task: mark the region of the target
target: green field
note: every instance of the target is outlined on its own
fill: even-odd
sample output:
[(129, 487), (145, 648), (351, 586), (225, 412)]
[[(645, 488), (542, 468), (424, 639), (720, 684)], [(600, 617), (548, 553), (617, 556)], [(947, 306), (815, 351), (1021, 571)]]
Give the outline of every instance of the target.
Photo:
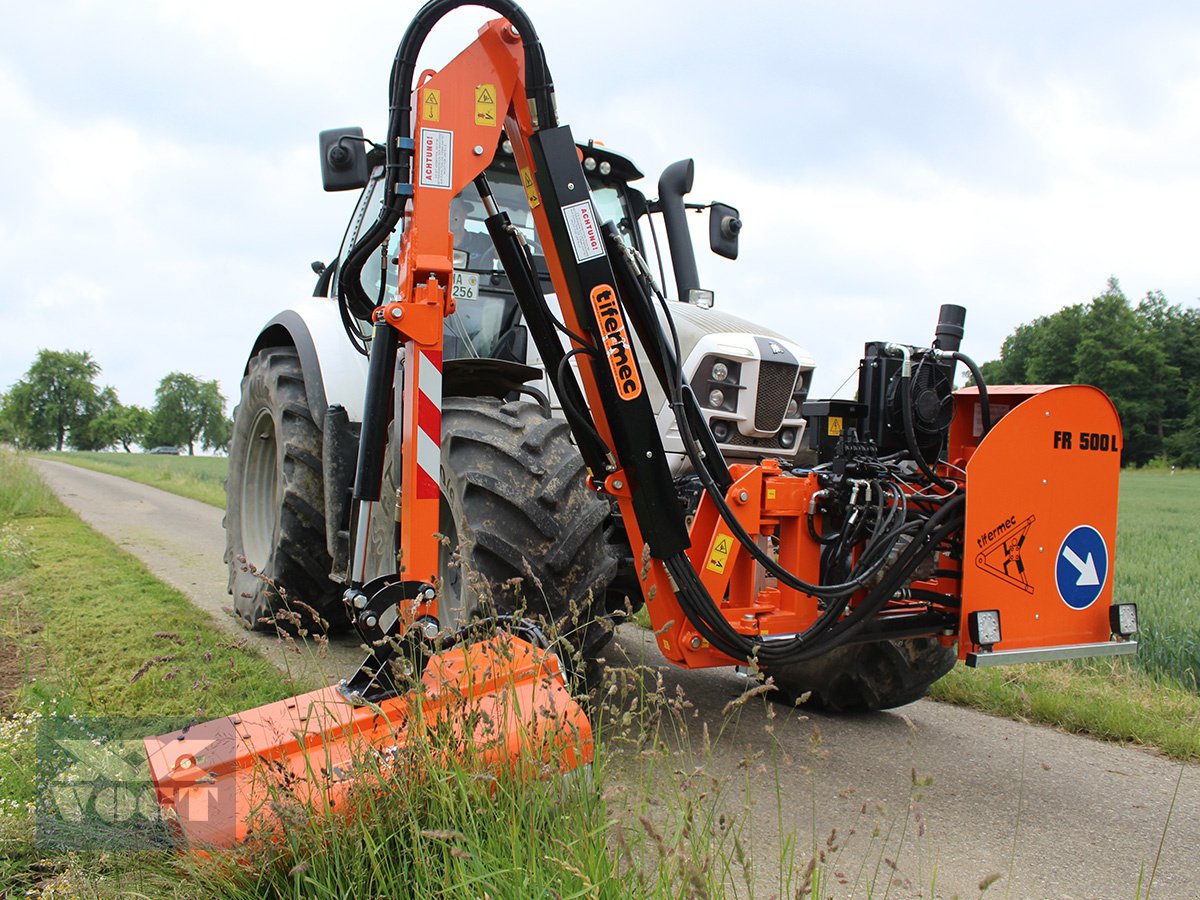
[(1116, 600), (1138, 603), (1141, 631), (1137, 665), (1157, 678), (1169, 680), (1200, 694), (1200, 543), (1200, 472), (1186, 471), (1174, 473), (1159, 471), (1130, 471), (1122, 475), (1116, 561)]

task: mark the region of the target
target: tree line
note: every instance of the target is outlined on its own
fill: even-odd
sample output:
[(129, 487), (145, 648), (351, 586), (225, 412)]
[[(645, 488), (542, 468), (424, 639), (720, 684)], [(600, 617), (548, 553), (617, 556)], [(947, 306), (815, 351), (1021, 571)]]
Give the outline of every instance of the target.
[(96, 384), (102, 367), (86, 352), (41, 350), (25, 375), (0, 396), (0, 440), (25, 449), (42, 451), (51, 449), (102, 450), (120, 445), (127, 453), (135, 443), (146, 449), (155, 446), (186, 446), (193, 456), (197, 442), (206, 449), (226, 450), (232, 433), (232, 422), (225, 414), (226, 401), (216, 380), (204, 381), (190, 374), (175, 372), (166, 375), (156, 388), (154, 409), (122, 404), (114, 388)]
[(1105, 292), (1086, 303), (1076, 304), (1018, 327), (1003, 343), (999, 358), (980, 366), (988, 384), (1090, 384), (1105, 391), (1117, 407), (1124, 433), (1122, 464), (1141, 467), (1155, 458), (1183, 466), (1200, 466), (1200, 310), (1169, 303), (1160, 291), (1151, 291), (1135, 305), (1128, 300), (1115, 278), (1109, 279)]

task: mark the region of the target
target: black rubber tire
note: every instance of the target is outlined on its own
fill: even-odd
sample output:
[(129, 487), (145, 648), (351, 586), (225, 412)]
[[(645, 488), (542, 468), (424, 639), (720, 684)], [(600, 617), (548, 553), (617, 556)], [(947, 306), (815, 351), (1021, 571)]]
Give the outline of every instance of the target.
[[(308, 404), (302, 368), (296, 351), (289, 347), (264, 348), (250, 362), (234, 417), (226, 491), (225, 560), (229, 568), (229, 587), (236, 613), (255, 629), (273, 631), (279, 626), (290, 632), (335, 630), (346, 623), (339, 586), (328, 577), (332, 566), (327, 550), (322, 467), (322, 437)], [(316, 622), (308, 606), (321, 618)]]
[(794, 704), (805, 692), (811, 692), (809, 703), (830, 712), (858, 712), (891, 709), (913, 702), (926, 695), (931, 685), (952, 669), (958, 656), (955, 646), (945, 647), (935, 638), (928, 637), (905, 640), (891, 640), (843, 646), (809, 662), (772, 669), (768, 674), (774, 677), (779, 700)]
[[(454, 629), (473, 618), (497, 614), (521, 614), (549, 626), (584, 665), (588, 677), (598, 652), (611, 639), (612, 629), (605, 610), (606, 590), (618, 567), (603, 536), (610, 508), (586, 487), (586, 471), (564, 420), (547, 418), (539, 404), (520, 401), (507, 402), (487, 397), (445, 397), (442, 410), (441, 532), (445, 539), (439, 575), (442, 587), (438, 605), (443, 630)], [(395, 559), (393, 454), (385, 468), (380, 514), (372, 516), (373, 527), (368, 557), (368, 573), (376, 576)]]

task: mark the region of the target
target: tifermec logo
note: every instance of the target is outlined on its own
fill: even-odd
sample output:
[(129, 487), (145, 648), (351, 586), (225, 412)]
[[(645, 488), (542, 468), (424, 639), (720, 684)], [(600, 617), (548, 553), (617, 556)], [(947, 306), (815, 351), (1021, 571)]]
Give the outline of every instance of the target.
[(630, 401), (641, 395), (642, 386), (637, 368), (633, 358), (630, 342), (619, 304), (613, 286), (602, 284), (593, 288), (590, 296), (597, 322), (601, 332), (604, 348), (618, 393), (623, 400)]

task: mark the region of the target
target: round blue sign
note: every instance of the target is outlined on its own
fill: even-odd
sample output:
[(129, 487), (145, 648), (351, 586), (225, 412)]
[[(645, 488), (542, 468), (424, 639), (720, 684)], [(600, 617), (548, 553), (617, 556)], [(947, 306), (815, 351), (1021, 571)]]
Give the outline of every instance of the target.
[(1099, 596), (1106, 582), (1108, 571), (1108, 552), (1103, 536), (1091, 525), (1079, 525), (1070, 531), (1060, 546), (1055, 567), (1055, 577), (1058, 593), (1065, 603), (1074, 609), (1082, 610), (1091, 606)]

